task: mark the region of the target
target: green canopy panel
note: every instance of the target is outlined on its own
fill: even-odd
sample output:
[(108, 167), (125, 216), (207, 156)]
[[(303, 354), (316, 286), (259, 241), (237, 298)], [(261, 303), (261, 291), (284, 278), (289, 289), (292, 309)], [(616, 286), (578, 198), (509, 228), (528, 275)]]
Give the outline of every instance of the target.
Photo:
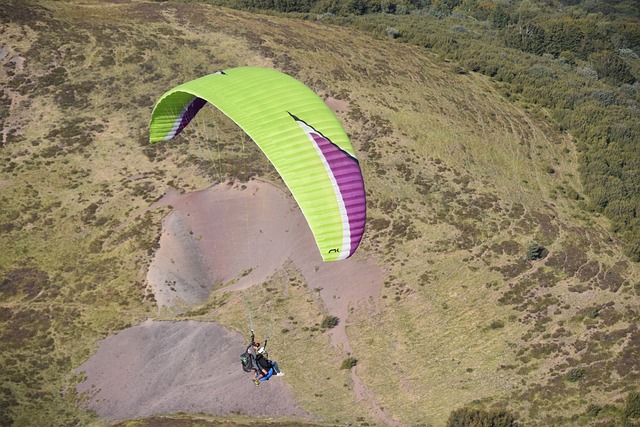
[(242, 128), (262, 150), (281, 176), (299, 205), (310, 227), (324, 261), (346, 259), (354, 253), (361, 240), (366, 220), (366, 201), (362, 174), (352, 146), (342, 126), (330, 108), (309, 88), (292, 77), (274, 70), (255, 67), (239, 67), (211, 74), (175, 87), (162, 96), (153, 110), (150, 126), (150, 142), (158, 142), (171, 139), (180, 133), (207, 102), (215, 106)]

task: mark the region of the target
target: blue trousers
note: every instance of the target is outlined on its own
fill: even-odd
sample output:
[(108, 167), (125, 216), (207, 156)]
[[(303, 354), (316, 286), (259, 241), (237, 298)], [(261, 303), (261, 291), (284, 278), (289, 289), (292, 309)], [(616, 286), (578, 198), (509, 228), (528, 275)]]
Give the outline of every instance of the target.
[(274, 369), (272, 368), (270, 368), (266, 376), (263, 377), (258, 380), (260, 381), (264, 381), (269, 380), (269, 379), (274, 373)]

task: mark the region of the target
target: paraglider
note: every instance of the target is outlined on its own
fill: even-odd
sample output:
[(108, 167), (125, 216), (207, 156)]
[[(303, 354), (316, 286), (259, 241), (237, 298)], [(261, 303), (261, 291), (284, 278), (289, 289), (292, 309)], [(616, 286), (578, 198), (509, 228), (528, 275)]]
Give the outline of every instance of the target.
[(265, 347), (259, 347), (256, 358), (256, 362), (259, 368), (259, 370), (255, 372), (254, 379), (254, 383), (257, 387), (263, 381), (267, 381), (274, 375), (283, 377), (284, 373), (280, 371), (278, 364), (275, 360), (270, 360), (267, 352), (266, 351)]
[(255, 67), (240, 67), (217, 72), (180, 85), (166, 92), (157, 103), (153, 111), (150, 126), (150, 142), (168, 141), (180, 133), (207, 103), (214, 105), (249, 135), (275, 167), (296, 200), (312, 232), (323, 261), (345, 260), (356, 251), (364, 231), (366, 215), (365, 191), (361, 170), (353, 148), (340, 122), (321, 98), (305, 85), (292, 77), (274, 70)]
[(266, 348), (268, 338), (265, 337), (264, 346), (260, 346), (260, 343), (255, 341), (255, 337), (253, 329), (251, 331), (251, 340), (245, 351), (240, 356), (243, 370), (254, 374), (253, 382), (257, 386), (259, 386), (260, 382), (269, 380), (274, 375), (279, 376), (283, 376), (284, 374), (280, 369), (277, 362), (274, 360), (270, 360)]
[(253, 329), (251, 331), (251, 340), (245, 351), (241, 353), (240, 358), (242, 365), (243, 370), (246, 372), (250, 372), (257, 371), (258, 367), (256, 361), (257, 353), (260, 347), (260, 343), (255, 341), (255, 337)]

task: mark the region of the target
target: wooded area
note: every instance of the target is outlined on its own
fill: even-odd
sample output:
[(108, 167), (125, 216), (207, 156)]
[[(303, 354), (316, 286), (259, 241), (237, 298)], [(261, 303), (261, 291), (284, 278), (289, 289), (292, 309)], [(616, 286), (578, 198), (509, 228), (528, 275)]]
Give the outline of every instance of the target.
[(627, 253), (635, 261), (640, 261), (640, 125), (639, 103), (640, 99), (640, 8), (636, 0), (601, 2), (590, 0), (538, 1), (524, 0), (511, 2), (464, 0), (205, 0), (209, 3), (269, 13), (284, 13), (301, 18), (354, 27), (381, 37), (386, 37), (430, 49), (459, 64), (459, 73), (480, 72), (494, 79), (505, 96), (554, 122), (558, 129), (567, 131), (573, 136), (580, 154), (580, 169), (584, 195), (574, 188), (559, 188), (560, 192), (581, 201), (585, 209), (606, 215), (612, 222), (612, 228), (627, 244)]

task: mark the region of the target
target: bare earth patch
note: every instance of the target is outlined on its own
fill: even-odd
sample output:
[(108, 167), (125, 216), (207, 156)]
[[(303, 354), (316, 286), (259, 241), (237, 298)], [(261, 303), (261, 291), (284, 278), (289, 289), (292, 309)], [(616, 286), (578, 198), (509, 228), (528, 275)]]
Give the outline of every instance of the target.
[(110, 420), (127, 419), (179, 412), (201, 412), (220, 415), (235, 414), (249, 414), (255, 416), (283, 416), (309, 418), (308, 414), (298, 407), (287, 385), (278, 376), (256, 387), (250, 379), (252, 375), (241, 370), (238, 356), (245, 343), (242, 336), (211, 322), (184, 321), (172, 322), (150, 320), (123, 331), (102, 341), (98, 352), (79, 368), (79, 372), (84, 372), (88, 379), (76, 388), (92, 397), (87, 406), (103, 418)]
[[(255, 180), (244, 184), (223, 184), (189, 194), (169, 193), (150, 208), (169, 206), (173, 209), (164, 219), (160, 246), (149, 268), (147, 280), (159, 306), (179, 310), (206, 300), (212, 291), (236, 291), (262, 283), (288, 263), (292, 263), (301, 271), (310, 289), (318, 290), (328, 312), (341, 320), (332, 331), (332, 344), (347, 353), (352, 352), (346, 332), (350, 306), (375, 311), (385, 272), (370, 259), (323, 263), (310, 230), (292, 197), (270, 184)], [(244, 345), (240, 336), (212, 323), (147, 321), (103, 341), (97, 353), (79, 369), (86, 372), (87, 380), (78, 388), (83, 392), (96, 392), (89, 406), (106, 419), (124, 419), (180, 411), (218, 414), (241, 413), (255, 415), (275, 415), (304, 416), (280, 378), (265, 385), (270, 389), (268, 403), (240, 368), (238, 356)], [(371, 393), (352, 371), (357, 400), (364, 400), (378, 419), (392, 425)]]
[(351, 351), (345, 331), (350, 306), (365, 305), (368, 309), (375, 310), (373, 302), (378, 300), (385, 272), (371, 260), (348, 259), (343, 261), (323, 263), (311, 232), (302, 214), (291, 197), (270, 184), (254, 180), (246, 184), (223, 184), (204, 190), (183, 195), (172, 192), (151, 207), (170, 206), (174, 209), (164, 220), (160, 246), (149, 269), (147, 279), (159, 305), (176, 308), (183, 303), (192, 304), (205, 301), (216, 284), (224, 286), (223, 291), (241, 290), (265, 281), (289, 260), (300, 269), (310, 289), (318, 289), (328, 311), (342, 320), (333, 331), (333, 343), (347, 352)]
[(344, 113), (352, 111), (350, 110), (348, 101), (345, 101), (337, 99), (333, 97), (329, 97), (325, 99), (325, 103), (335, 112), (339, 112)]

